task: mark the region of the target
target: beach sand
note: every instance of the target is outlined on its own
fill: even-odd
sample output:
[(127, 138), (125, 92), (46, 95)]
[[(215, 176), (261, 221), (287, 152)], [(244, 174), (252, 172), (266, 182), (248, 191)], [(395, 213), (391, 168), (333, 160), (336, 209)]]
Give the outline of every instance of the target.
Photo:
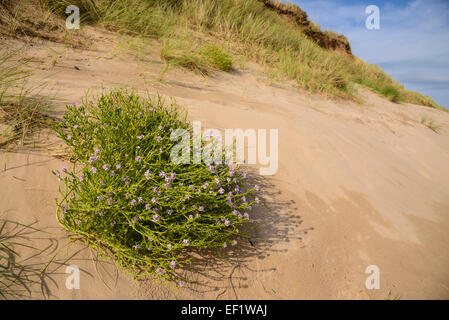
[[(0, 212), (6, 218), (25, 223), (37, 222), (34, 227), (43, 230), (29, 235), (30, 243), (44, 251), (29, 260), (41, 266), (54, 257), (43, 279), (44, 285), (36, 288), (33, 298), (68, 299), (382, 299), (396, 297), (403, 299), (449, 299), (449, 112), (410, 104), (396, 104), (360, 88), (361, 103), (310, 96), (289, 82), (269, 82), (260, 66), (250, 62), (229, 73), (218, 72), (207, 78), (179, 69), (172, 69), (158, 82), (157, 77), (164, 64), (159, 57), (160, 45), (155, 41), (148, 45), (144, 56), (137, 56), (123, 46), (123, 39), (110, 32), (89, 30), (94, 43), (90, 49), (75, 49), (43, 40), (21, 48), (21, 55), (32, 59), (36, 70), (32, 79), (37, 84), (47, 82), (43, 92), (61, 99), (55, 103), (54, 113), (60, 117), (66, 103), (80, 103), (86, 89), (97, 93), (101, 88), (130, 87), (173, 98), (188, 111), (189, 120), (200, 120), (204, 128), (279, 129), (279, 168), (275, 175), (257, 177), (263, 186), (262, 203), (253, 213), (256, 229), (250, 242), (228, 252), (225, 260), (213, 256), (199, 257), (184, 273), (193, 281), (179, 290), (147, 280), (135, 280), (111, 263), (99, 262), (92, 250), (80, 243), (69, 243), (66, 232), (57, 224), (55, 213), (59, 182), (50, 172), (70, 163), (54, 156), (60, 154), (61, 143), (48, 132), (43, 132), (38, 140), (44, 147), (37, 149), (25, 147), (13, 152), (0, 152)], [(65, 285), (67, 265), (78, 265), (81, 271), (80, 290), (68, 290)], [(366, 289), (366, 267), (377, 265), (380, 272), (380, 289)], [(432, 118), (439, 126), (439, 133), (434, 132), (421, 123), (423, 115)], [(32, 255), (32, 250), (22, 250), (22, 258)], [(23, 44), (12, 40), (9, 46), (19, 48)]]

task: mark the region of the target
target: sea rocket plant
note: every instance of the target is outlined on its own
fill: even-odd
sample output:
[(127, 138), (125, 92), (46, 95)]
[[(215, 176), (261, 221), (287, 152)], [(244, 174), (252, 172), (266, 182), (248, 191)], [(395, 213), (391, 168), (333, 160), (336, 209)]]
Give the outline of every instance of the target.
[(95, 100), (86, 100), (81, 107), (68, 106), (62, 124), (55, 130), (70, 149), (75, 163), (73, 171), (65, 168), (54, 174), (63, 182), (62, 197), (58, 202), (58, 218), (61, 225), (67, 230), (83, 237), (88, 243), (102, 252), (113, 257), (122, 268), (137, 277), (152, 274), (172, 281), (177, 278), (177, 270), (189, 260), (191, 250), (203, 248), (224, 248), (236, 245), (238, 237), (242, 237), (241, 227), (250, 220), (249, 210), (260, 200), (254, 196), (256, 187), (249, 188), (245, 182), (246, 176), (240, 168), (232, 165), (200, 164), (174, 164), (170, 159), (170, 152), (174, 142), (170, 141), (170, 133), (175, 129), (192, 130), (175, 103), (167, 104), (159, 97), (143, 100), (136, 93), (120, 91), (105, 92)]

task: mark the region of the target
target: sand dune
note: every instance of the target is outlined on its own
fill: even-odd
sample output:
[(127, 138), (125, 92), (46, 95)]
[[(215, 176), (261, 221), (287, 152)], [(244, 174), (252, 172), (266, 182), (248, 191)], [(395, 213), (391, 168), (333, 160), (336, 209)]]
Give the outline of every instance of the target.
[[(218, 73), (206, 78), (181, 70), (170, 70), (161, 82), (155, 81), (163, 65), (158, 55), (160, 46), (155, 42), (149, 55), (139, 59), (120, 47), (114, 35), (108, 32), (92, 33), (95, 45), (89, 50), (69, 49), (60, 44), (41, 42), (23, 49), (23, 56), (34, 58), (36, 69), (33, 79), (37, 82), (48, 76), (46, 92), (62, 98), (55, 108), (55, 113), (61, 113), (64, 103), (79, 103), (86, 90), (130, 86), (176, 99), (189, 112), (189, 120), (200, 120), (206, 128), (279, 128), (279, 169), (276, 175), (260, 177), (264, 193), (263, 205), (255, 213), (257, 229), (252, 243), (230, 252), (227, 260), (200, 258), (185, 272), (195, 281), (184, 288), (173, 290), (162, 284), (134, 280), (111, 264), (95, 262), (92, 252), (79, 243), (69, 244), (65, 232), (58, 226), (55, 215), (58, 182), (50, 171), (60, 168), (66, 162), (54, 157), (60, 144), (50, 135), (43, 134), (40, 141), (50, 147), (37, 150), (22, 149), (18, 152), (1, 153), (0, 190), (0, 210), (7, 218), (29, 223), (38, 220), (37, 226), (47, 232), (33, 234), (33, 245), (46, 250), (31, 260), (36, 263), (45, 263), (57, 253), (45, 279), (47, 297), (56, 299), (383, 299), (395, 294), (405, 299), (448, 299), (449, 292), (449, 113), (421, 106), (392, 103), (364, 89), (359, 89), (364, 103), (328, 100), (322, 97), (309, 96), (288, 82), (270, 83), (263, 74), (261, 67), (251, 63), (228, 74)], [(65, 265), (78, 264), (82, 272), (80, 290), (67, 290), (65, 286)], [(375, 264), (380, 268), (380, 290), (369, 290), (365, 287), (366, 267)], [(432, 118), (441, 127), (438, 134), (420, 123), (424, 115)], [(39, 287), (33, 297), (42, 298)], [(11, 42), (11, 46), (20, 47), (19, 43)]]

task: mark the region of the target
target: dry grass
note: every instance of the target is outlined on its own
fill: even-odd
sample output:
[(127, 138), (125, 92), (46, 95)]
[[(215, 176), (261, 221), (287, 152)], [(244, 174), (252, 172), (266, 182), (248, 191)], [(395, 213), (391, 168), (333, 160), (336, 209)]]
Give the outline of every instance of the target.
[(19, 54), (16, 50), (9, 52), (0, 52), (0, 149), (7, 149), (7, 150), (33, 142), (30, 138), (37, 132), (43, 128), (50, 128), (56, 120), (48, 116), (47, 110), (50, 104), (51, 99), (40, 94), (43, 85), (33, 86), (28, 85), (28, 79), (31, 73), (27, 68), (27, 62), (16, 60)]

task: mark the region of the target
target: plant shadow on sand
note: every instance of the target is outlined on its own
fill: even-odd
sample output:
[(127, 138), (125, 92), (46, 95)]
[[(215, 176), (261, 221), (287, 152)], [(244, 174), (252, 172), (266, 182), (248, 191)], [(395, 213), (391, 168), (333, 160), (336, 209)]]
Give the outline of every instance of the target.
[[(262, 202), (250, 212), (252, 221), (244, 231), (245, 235), (241, 237), (237, 246), (220, 249), (199, 250), (191, 251), (192, 260), (178, 271), (178, 275), (185, 280), (185, 289), (197, 294), (216, 294), (216, 299), (223, 298), (225, 293), (229, 291), (227, 296), (233, 299), (239, 299), (238, 289), (248, 288), (250, 279), (246, 274), (251, 273), (258, 273), (258, 277), (262, 273), (270, 273), (278, 271), (276, 267), (255, 267), (253, 261), (262, 260), (273, 254), (281, 254), (288, 251), (283, 244), (294, 240), (298, 241), (302, 240), (302, 235), (312, 230), (312, 227), (303, 230), (299, 228), (303, 222), (297, 211), (295, 200), (285, 201), (279, 199), (282, 192), (276, 189), (270, 179), (259, 175), (253, 170), (249, 170), (248, 179), (249, 184), (258, 184), (261, 188), (260, 197)], [(274, 295), (264, 288), (267, 294)]]
[[(60, 258), (59, 253), (63, 247), (59, 247), (59, 240), (51, 237), (51, 233), (47, 230), (37, 228), (38, 221), (26, 224), (22, 224), (18, 222), (6, 219), (0, 218), (0, 299), (45, 299), (58, 298), (52, 293), (54, 288), (59, 289), (62, 278), (65, 282), (66, 275), (64, 267), (76, 260), (76, 256), (86, 248), (83, 248), (73, 251), (70, 255)], [(93, 277), (88, 271), (80, 268), (80, 271), (88, 276)], [(34, 244), (39, 243), (40, 249)], [(56, 278), (61, 275), (64, 276), (60, 279)]]

